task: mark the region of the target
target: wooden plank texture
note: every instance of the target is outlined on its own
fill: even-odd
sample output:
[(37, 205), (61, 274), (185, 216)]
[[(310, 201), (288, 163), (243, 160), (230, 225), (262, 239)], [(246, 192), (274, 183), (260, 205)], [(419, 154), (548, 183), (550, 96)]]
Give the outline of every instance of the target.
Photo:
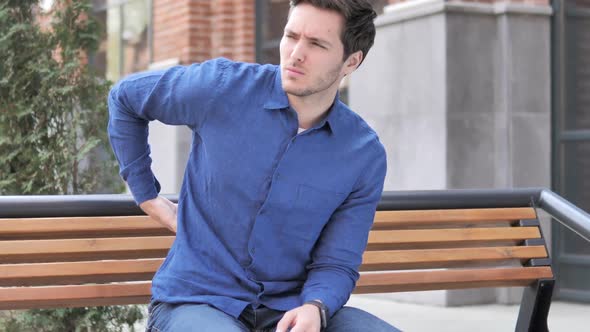
[(115, 281), (123, 281), (150, 280), (163, 261), (162, 257), (155, 259), (114, 260), (100, 261), (66, 262), (55, 263), (11, 264), (0, 265), (0, 286), (31, 286), (68, 284), (80, 284), (89, 282), (96, 283), (103, 283)]
[(50, 308), (76, 306), (90, 306), (116, 304), (147, 303), (151, 295), (151, 282), (139, 282), (137, 283), (126, 283), (83, 285), (51, 286), (41, 287), (4, 287), (0, 288), (0, 310), (15, 309), (46, 308)]
[[(518, 286), (528, 285), (534, 280), (554, 277), (550, 267), (520, 267), (518, 268), (488, 269), (453, 270), (379, 273), (365, 273), (361, 275), (354, 293), (368, 293), (414, 291), (442, 289), (455, 289), (479, 287)], [(149, 302), (150, 292), (150, 282), (130, 283), (95, 285), (32, 287), (7, 287), (0, 288), (0, 310), (77, 306), (84, 305), (95, 305), (145, 303)]]
[(536, 219), (536, 214), (534, 208), (491, 208), (487, 209), (460, 209), (438, 210), (419, 210), (397, 211), (377, 211), (374, 223), (374, 228), (393, 228), (403, 226), (449, 224), (481, 223), (493, 221), (514, 221), (526, 219)]
[(384, 270), (416, 268), (426, 268), (450, 266), (458, 266), (454, 263), (497, 261), (503, 261), (515, 259), (525, 260), (533, 258), (543, 258), (548, 256), (544, 246), (534, 246), (522, 247), (514, 246), (512, 247), (494, 247), (472, 248), (432, 249), (404, 250), (369, 251), (364, 253), (361, 270), (365, 271)]
[(174, 236), (157, 236), (153, 237), (142, 237), (78, 239), (42, 240), (30, 241), (26, 240), (4, 241), (0, 241), (0, 263), (9, 263), (39, 261), (58, 261), (69, 258), (73, 259), (85, 257), (91, 259), (108, 259), (114, 257), (123, 258), (127, 257), (142, 258), (149, 258), (156, 254), (163, 257), (174, 241)]
[(496, 227), (494, 228), (466, 228), (444, 229), (402, 230), (384, 231), (386, 230), (374, 230), (370, 232), (369, 239), (369, 246), (380, 245), (415, 244), (436, 243), (446, 243), (451, 242), (459, 245), (463, 242), (490, 241), (521, 240), (541, 237), (538, 227)]
[(105, 237), (112, 234), (114, 235), (123, 236), (132, 234), (137, 235), (172, 235), (172, 233), (155, 221), (146, 216), (124, 216), (120, 217), (81, 217), (47, 218), (18, 218), (0, 219), (0, 240), (20, 239), (53, 238), (80, 236), (85, 237), (93, 236), (96, 237)]
[[(174, 235), (147, 216), (93, 217), (0, 219), (0, 310), (147, 303), (150, 298), (150, 279), (161, 264), (174, 239)], [(390, 292), (506, 286), (526, 286), (535, 280), (553, 277), (550, 266), (534, 267), (507, 267), (508, 262), (520, 263), (530, 259), (548, 257), (544, 245), (521, 246), (522, 240), (541, 238), (539, 227), (517, 227), (517, 220), (536, 219), (534, 208), (496, 208), (487, 209), (422, 210), (410, 211), (377, 211), (374, 227), (369, 236), (368, 250), (363, 254), (362, 271), (373, 271), (362, 273), (354, 293)], [(407, 269), (425, 269), (413, 271)]]
[(549, 266), (541, 267), (526, 267), (504, 268), (482, 269), (467, 269), (428, 271), (396, 272), (380, 273), (363, 273), (358, 281), (354, 293), (370, 293), (416, 291), (447, 289), (457, 289), (487, 287), (510, 286), (525, 286), (538, 279), (546, 279), (553, 278), (553, 274)]

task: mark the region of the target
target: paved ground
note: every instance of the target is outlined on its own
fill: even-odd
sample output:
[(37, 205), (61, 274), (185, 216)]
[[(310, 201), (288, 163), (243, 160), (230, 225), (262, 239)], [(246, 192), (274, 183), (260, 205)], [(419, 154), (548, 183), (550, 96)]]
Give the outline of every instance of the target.
[[(442, 307), (425, 305), (409, 304), (394, 302), (390, 300), (368, 295), (353, 295), (347, 305), (360, 307), (389, 322), (403, 331), (416, 332), (424, 331), (443, 332), (493, 332), (514, 331), (519, 309), (519, 305), (472, 305), (461, 307)], [(553, 301), (551, 307), (548, 320), (549, 330), (553, 332), (566, 332), (590, 331), (590, 304), (582, 304)]]
[[(405, 332), (509, 332), (514, 331), (519, 309), (519, 305), (473, 305), (458, 307), (446, 307), (401, 303), (377, 296), (365, 295), (353, 295), (347, 305), (362, 308), (383, 319)], [(552, 301), (548, 322), (550, 332), (583, 332), (590, 331), (590, 304), (583, 304)], [(144, 321), (136, 325), (136, 331), (145, 331)]]

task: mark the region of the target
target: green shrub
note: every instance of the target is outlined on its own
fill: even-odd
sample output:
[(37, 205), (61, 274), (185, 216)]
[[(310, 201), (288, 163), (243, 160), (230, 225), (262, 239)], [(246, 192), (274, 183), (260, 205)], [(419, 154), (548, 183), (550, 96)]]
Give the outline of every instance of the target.
[[(100, 27), (92, 15), (89, 0), (56, 0), (50, 29), (41, 29), (36, 19), (40, 14), (35, 8), (37, 0), (0, 0), (0, 195), (47, 194), (78, 194), (104, 192), (121, 192), (124, 188), (116, 173), (116, 165), (106, 137), (107, 112), (106, 99), (111, 83), (98, 77), (86, 63), (86, 56), (96, 50), (100, 39)], [(140, 306), (112, 306), (65, 309), (17, 311), (0, 313), (0, 331), (60, 331), (122, 331), (124, 327), (133, 331), (133, 325), (144, 317)]]
[(55, 9), (51, 14), (52, 19), (51, 28), (42, 30), (36, 20), (38, 10), (34, 10), (37, 0), (0, 0), (0, 194), (75, 194), (105, 192), (124, 188), (116, 175), (116, 164), (107, 144), (106, 127), (108, 116), (106, 99), (111, 83), (96, 76), (92, 69), (86, 63), (86, 56), (96, 50), (100, 40), (100, 28), (98, 22), (92, 18), (91, 7), (88, 0), (80, 1), (56, 0)]
[(139, 306), (110, 306), (106, 307), (91, 307), (45, 310), (30, 310), (26, 312), (11, 312), (0, 321), (0, 331), (11, 332), (49, 332), (58, 331), (63, 332), (88, 332), (86, 331), (99, 332), (124, 331), (124, 327), (132, 331), (135, 323), (143, 318), (143, 312)]

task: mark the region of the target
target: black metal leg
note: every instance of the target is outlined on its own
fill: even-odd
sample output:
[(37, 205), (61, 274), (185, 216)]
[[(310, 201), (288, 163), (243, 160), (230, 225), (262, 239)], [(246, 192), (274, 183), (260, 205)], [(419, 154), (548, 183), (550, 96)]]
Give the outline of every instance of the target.
[(516, 327), (515, 332), (548, 332), (547, 319), (549, 312), (555, 280), (553, 279), (541, 279), (525, 289), (523, 295)]

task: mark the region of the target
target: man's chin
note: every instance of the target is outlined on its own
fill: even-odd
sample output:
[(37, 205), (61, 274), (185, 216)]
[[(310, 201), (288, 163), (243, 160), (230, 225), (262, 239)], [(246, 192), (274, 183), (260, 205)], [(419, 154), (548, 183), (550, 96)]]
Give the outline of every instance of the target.
[(310, 95), (311, 93), (310, 94), (309, 90), (303, 89), (299, 89), (283, 85), (283, 90), (284, 90), (286, 94), (291, 95), (298, 97), (305, 97)]

